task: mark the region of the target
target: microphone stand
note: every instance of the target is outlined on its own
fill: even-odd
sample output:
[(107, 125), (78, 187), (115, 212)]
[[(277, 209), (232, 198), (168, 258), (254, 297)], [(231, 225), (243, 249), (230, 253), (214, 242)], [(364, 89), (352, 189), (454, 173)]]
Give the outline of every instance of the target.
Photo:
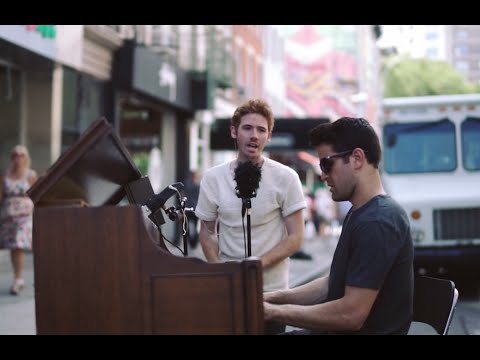
[[(180, 204), (179, 207), (176, 208), (173, 206), (165, 210), (170, 220), (175, 221), (179, 218), (177, 214), (179, 210), (182, 215), (182, 229), (183, 235), (182, 233), (183, 239), (183, 253), (185, 257), (188, 256), (189, 231), (188, 218), (186, 214), (186, 210), (190, 210), (193, 211), (193, 208), (185, 208), (187, 198), (185, 197), (181, 198), (178, 194), (177, 198)], [(185, 223), (185, 228), (184, 226)]]
[[(188, 218), (185, 211), (185, 207), (187, 198), (185, 196), (184, 198), (180, 200), (180, 196), (177, 197), (180, 201), (180, 205), (182, 213), (182, 220), (183, 224), (182, 225), (183, 237), (184, 257), (188, 256), (189, 229)], [(184, 229), (184, 225), (185, 223), (185, 227)]]
[(242, 198), (242, 218), (244, 215), (246, 210), (247, 218), (247, 256), (250, 257), (251, 255), (251, 198)]

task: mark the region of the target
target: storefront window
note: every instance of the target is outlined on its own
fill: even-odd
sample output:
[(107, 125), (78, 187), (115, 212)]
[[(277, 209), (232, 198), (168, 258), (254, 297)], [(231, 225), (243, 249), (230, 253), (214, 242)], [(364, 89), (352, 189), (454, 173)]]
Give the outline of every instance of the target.
[(104, 116), (106, 107), (105, 102), (106, 87), (105, 82), (99, 81), (88, 75), (79, 73), (74, 70), (68, 68), (64, 68), (63, 81), (62, 136), (62, 152), (72, 145), (87, 128), (100, 116)]
[(0, 137), (0, 170), (5, 169), (9, 162), (9, 156), (11, 148), (19, 142), (20, 126), (20, 73), (11, 67), (5, 67), (0, 65), (0, 105), (1, 117), (0, 122), (1, 126)]

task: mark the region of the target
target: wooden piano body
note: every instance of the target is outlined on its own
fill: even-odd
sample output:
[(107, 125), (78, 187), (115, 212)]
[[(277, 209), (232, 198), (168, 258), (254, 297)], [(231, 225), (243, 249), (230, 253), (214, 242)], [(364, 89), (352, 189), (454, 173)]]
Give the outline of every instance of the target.
[[(209, 264), (198, 258), (176, 256), (169, 252), (161, 238), (159, 229), (146, 217), (138, 204), (116, 205), (132, 189), (127, 184), (138, 183), (141, 175), (111, 126), (103, 119), (98, 119), (81, 137), (39, 180), (28, 192), (35, 204), (33, 229), (36, 323), (38, 334), (262, 334), (264, 330), (261, 262), (255, 259), (224, 263)], [(130, 202), (153, 195), (152, 186), (134, 195), (129, 194)]]

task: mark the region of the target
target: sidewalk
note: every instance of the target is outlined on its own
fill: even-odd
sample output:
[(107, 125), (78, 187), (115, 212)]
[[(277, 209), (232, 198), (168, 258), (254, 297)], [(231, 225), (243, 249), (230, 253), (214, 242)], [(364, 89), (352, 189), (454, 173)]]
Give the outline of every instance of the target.
[(12, 283), (12, 273), (9, 250), (1, 249), (0, 252), (0, 335), (36, 335), (35, 314), (35, 305), (33, 281), (33, 253), (26, 253), (24, 272), (25, 288), (19, 296), (13, 296), (9, 294), (9, 289)]
[[(322, 275), (327, 271), (328, 271), (336, 244), (336, 238), (321, 239), (317, 237), (305, 241), (303, 245), (302, 250), (312, 256), (312, 260), (308, 260), (290, 259), (290, 267), (291, 271), (290, 276), (290, 287), (297, 286), (309, 281), (314, 278)], [(0, 249), (0, 265), (10, 266), (10, 254), (8, 249)], [(193, 256), (205, 260), (204, 256), (199, 245), (194, 249), (189, 249), (189, 256)], [(172, 253), (176, 253), (178, 251), (174, 248), (171, 248)]]
[(10, 255), (8, 250), (6, 249), (0, 249), (0, 264), (7, 263), (10, 261)]
[[(329, 270), (331, 262), (336, 245), (337, 238), (333, 237), (322, 239), (315, 237), (305, 241), (302, 247), (302, 251), (312, 256), (311, 260), (290, 259), (289, 287), (295, 287), (305, 283), (317, 277), (323, 276)], [(205, 261), (205, 258), (199, 244), (193, 249), (189, 249), (189, 256), (197, 257)], [(173, 254), (179, 254), (178, 250), (167, 244)]]
[[(33, 253), (26, 254), (24, 274), (27, 286), (20, 296), (11, 296), (8, 289), (11, 284), (11, 268), (8, 250), (0, 249), (0, 335), (31, 335), (36, 334), (35, 317), (35, 305), (33, 281)], [(322, 240), (316, 238), (305, 242), (302, 249), (314, 258), (310, 260), (303, 260), (291, 259), (290, 268), (290, 287), (297, 286), (323, 274), (328, 271), (336, 243), (334, 239)], [(477, 299), (459, 301), (449, 334), (453, 335), (480, 334), (480, 328), (477, 322), (480, 305)], [(433, 330), (422, 324), (413, 323), (410, 333), (415, 335), (424, 334), (434, 334)], [(196, 256), (196, 252), (202, 250), (198, 248), (192, 251), (192, 256)]]
[[(24, 277), (26, 281), (26, 287), (19, 297), (9, 295), (9, 288), (11, 284), (12, 276), (9, 250), (5, 249), (0, 249), (0, 335), (32, 335), (36, 334), (35, 316), (35, 297), (33, 284), (34, 280), (33, 267), (33, 253), (28, 253), (25, 259)], [(291, 259), (290, 266), (290, 286), (297, 286), (314, 278), (321, 275), (328, 270), (335, 245), (333, 240), (323, 241), (316, 238), (306, 242), (303, 246), (302, 250), (312, 256), (313, 260), (303, 260)], [(200, 245), (195, 248), (190, 250), (190, 255), (204, 259)]]
[(289, 287), (295, 287), (310, 281), (315, 278), (325, 275), (329, 270), (331, 262), (336, 245), (338, 239), (333, 237), (323, 238), (316, 237), (305, 241), (302, 247), (302, 251), (312, 256), (312, 260), (308, 260), (290, 259), (290, 282)]

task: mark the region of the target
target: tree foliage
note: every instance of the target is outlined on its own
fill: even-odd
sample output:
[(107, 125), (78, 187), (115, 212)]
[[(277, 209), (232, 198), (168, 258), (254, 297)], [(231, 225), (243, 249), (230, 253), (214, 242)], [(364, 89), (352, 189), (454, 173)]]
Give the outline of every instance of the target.
[(398, 97), (417, 96), (440, 95), (471, 93), (480, 93), (480, 85), (467, 82), (462, 74), (457, 71), (448, 63), (444, 61), (438, 61), (427, 59), (415, 59), (395, 57), (390, 59), (386, 64), (386, 73), (384, 85), (384, 97)]

